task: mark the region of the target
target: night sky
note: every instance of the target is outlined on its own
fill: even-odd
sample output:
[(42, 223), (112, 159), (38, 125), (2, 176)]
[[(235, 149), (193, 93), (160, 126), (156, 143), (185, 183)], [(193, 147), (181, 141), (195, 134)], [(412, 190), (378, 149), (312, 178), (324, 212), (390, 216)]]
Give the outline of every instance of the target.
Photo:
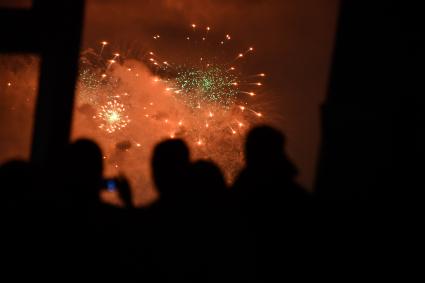
[(237, 1), (219, 0), (200, 1), (196, 0), (177, 1), (169, 0), (134, 1), (130, 0), (117, 1), (107, 0), (88, 1), (84, 39), (85, 47), (93, 46), (103, 39), (113, 42), (124, 42), (131, 45), (133, 41), (143, 45), (143, 41), (150, 42), (153, 34), (181, 36), (191, 23), (212, 27), (218, 33), (230, 33), (242, 49), (252, 45), (256, 48), (256, 59), (251, 67), (253, 71), (261, 70), (268, 74), (265, 87), (265, 94), (273, 108), (275, 122), (288, 136), (288, 152), (300, 169), (300, 181), (310, 189), (314, 178), (320, 135), (320, 106), (326, 95), (330, 58), (332, 51), (339, 1), (335, 0), (241, 0)]
[[(215, 34), (231, 34), (237, 48), (244, 50), (249, 46), (255, 46), (255, 60), (250, 60), (246, 67), (248, 73), (265, 72), (267, 76), (265, 83), (262, 102), (269, 112), (275, 125), (284, 131), (288, 138), (288, 152), (300, 170), (300, 182), (310, 189), (313, 184), (320, 137), (320, 106), (325, 97), (337, 17), (338, 0), (198, 0), (152, 0), (148, 1), (122, 0), (88, 0), (87, 4), (83, 43), (83, 49), (99, 45), (99, 41), (106, 40), (116, 47), (134, 49), (151, 47), (153, 34), (160, 34), (171, 40), (183, 36), (192, 23), (202, 26), (210, 26)], [(182, 56), (189, 51), (176, 44), (172, 49), (175, 54), (166, 54), (170, 56)], [(29, 1), (18, 1), (0, 0), (0, 7), (9, 6), (16, 6)]]

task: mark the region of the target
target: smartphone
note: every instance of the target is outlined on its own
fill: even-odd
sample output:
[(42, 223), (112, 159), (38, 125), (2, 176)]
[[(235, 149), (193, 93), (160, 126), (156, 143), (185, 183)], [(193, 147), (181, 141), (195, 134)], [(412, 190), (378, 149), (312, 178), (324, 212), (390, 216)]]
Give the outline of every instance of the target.
[(106, 189), (111, 192), (113, 192), (117, 190), (117, 182), (113, 179), (107, 179), (105, 182)]

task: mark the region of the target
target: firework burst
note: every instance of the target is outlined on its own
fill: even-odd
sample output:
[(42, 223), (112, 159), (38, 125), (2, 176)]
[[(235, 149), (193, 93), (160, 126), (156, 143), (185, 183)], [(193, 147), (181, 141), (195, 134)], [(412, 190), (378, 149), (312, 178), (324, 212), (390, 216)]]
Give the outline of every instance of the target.
[(99, 127), (100, 128), (111, 134), (126, 127), (130, 121), (126, 114), (126, 110), (124, 105), (115, 100), (106, 103), (105, 105), (101, 106), (98, 115), (93, 118), (97, 119), (101, 120)]
[[(245, 76), (239, 68), (245, 58), (254, 51), (254, 47), (249, 47), (243, 52), (230, 53), (226, 48), (232, 38), (229, 34), (224, 35), (218, 42), (209, 40), (211, 27), (203, 28), (193, 23), (190, 27), (190, 34), (184, 39), (193, 45), (189, 48), (192, 52), (186, 56), (188, 61), (183, 64), (161, 58), (156, 52), (149, 52), (145, 55), (147, 63), (158, 77), (155, 81), (162, 81), (166, 87), (166, 91), (174, 94), (176, 98), (183, 102), (192, 109), (192, 113), (200, 120), (204, 120), (204, 114), (206, 109), (208, 121), (203, 121), (201, 128), (199, 123), (195, 123), (192, 132), (198, 132), (198, 136), (207, 136), (204, 129), (214, 130), (219, 134), (224, 130), (231, 136), (248, 128), (239, 126), (251, 124), (250, 120), (263, 117), (262, 113), (249, 107), (250, 103), (249, 98), (257, 95), (257, 89), (264, 85), (261, 80), (265, 77), (264, 73)], [(152, 38), (158, 42), (162, 41), (160, 35), (156, 34)], [(199, 139), (194, 138), (195, 144), (199, 145)], [(245, 123), (236, 122), (242, 119)], [(219, 116), (212, 114), (218, 112)]]
[(170, 84), (174, 86), (175, 92), (180, 97), (190, 106), (194, 108), (198, 107), (203, 104), (211, 104), (220, 105), (227, 109), (234, 103), (238, 93), (237, 86), (237, 77), (229, 71), (219, 67), (210, 65), (204, 68), (193, 68), (179, 70), (176, 77)]
[[(89, 49), (82, 53), (76, 108), (78, 114), (76, 118), (78, 126), (74, 128), (74, 137), (90, 137), (99, 142), (105, 153), (104, 157), (106, 174), (111, 175), (124, 172), (129, 176), (135, 189), (146, 193), (152, 187), (149, 162), (153, 148), (160, 141), (169, 138), (179, 138), (184, 140), (191, 149), (192, 158), (204, 158), (212, 160), (220, 166), (228, 181), (232, 181), (243, 165), (243, 145), (246, 132), (257, 123), (263, 123), (267, 116), (255, 106), (259, 100), (264, 101), (262, 92), (264, 73), (245, 75), (243, 63), (253, 55), (254, 48), (248, 47), (242, 52), (231, 47), (232, 36), (228, 33), (221, 36), (214, 35), (210, 26), (204, 29), (197, 25), (188, 26), (188, 35), (182, 36), (181, 43), (158, 34), (152, 36), (156, 50), (134, 51), (134, 56), (132, 51), (117, 52), (113, 49), (114, 43), (100, 42), (97, 50)], [(175, 49), (187, 52), (184, 56), (176, 55)], [(160, 50), (168, 51), (168, 56), (161, 54)], [(188, 49), (177, 48), (186, 44)]]

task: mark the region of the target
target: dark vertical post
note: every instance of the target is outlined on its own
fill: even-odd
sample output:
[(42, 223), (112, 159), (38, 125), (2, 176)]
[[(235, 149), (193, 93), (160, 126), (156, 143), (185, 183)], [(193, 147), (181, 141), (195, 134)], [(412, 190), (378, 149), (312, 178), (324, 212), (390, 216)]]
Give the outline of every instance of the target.
[(342, 0), (339, 24), (337, 33), (328, 96), (322, 108), (322, 141), (321, 152), (317, 183), (317, 192), (320, 197), (327, 199), (369, 199), (379, 188), (382, 175), (391, 163), (391, 155), (393, 151), (392, 139), (393, 99), (398, 78), (395, 76), (398, 65), (396, 61), (399, 55), (397, 48), (397, 31), (394, 27), (393, 12), (390, 1)]
[(39, 93), (36, 108), (32, 150), (32, 161), (40, 165), (44, 165), (49, 160), (61, 153), (65, 145), (69, 142), (72, 119), (75, 85), (77, 77), (78, 62), (83, 19), (84, 0), (34, 0), (33, 8), (38, 26), (38, 37), (42, 59), (39, 86)]
[(420, 139), (411, 132), (419, 131), (423, 125), (416, 124), (415, 116), (424, 111), (423, 98), (416, 101), (413, 94), (424, 87), (419, 85), (423, 78), (415, 61), (423, 54), (423, 50), (419, 52), (423, 45), (423, 28), (412, 21), (412, 17), (418, 18), (420, 13), (412, 13), (410, 1), (388, 0), (342, 0), (341, 12), (330, 79), (328, 96), (322, 108), (322, 141), (316, 188), (318, 195), (325, 199), (399, 199), (407, 196), (411, 197), (415, 187), (411, 181), (415, 176), (412, 156), (424, 155), (416, 144)]

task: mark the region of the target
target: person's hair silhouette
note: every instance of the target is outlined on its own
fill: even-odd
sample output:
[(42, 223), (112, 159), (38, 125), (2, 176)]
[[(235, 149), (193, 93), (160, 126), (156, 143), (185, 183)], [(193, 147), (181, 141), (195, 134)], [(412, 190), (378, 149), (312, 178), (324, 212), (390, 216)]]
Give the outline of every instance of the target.
[(223, 175), (221, 171), (214, 163), (204, 160), (200, 160), (192, 164), (190, 168), (190, 175), (191, 193), (193, 197), (197, 197), (204, 207), (208, 209), (213, 209), (217, 207), (222, 206), (225, 198), (226, 198), (226, 184)]
[(295, 166), (286, 158), (284, 150), (286, 143), (286, 138), (280, 131), (268, 126), (259, 126), (250, 131), (247, 137), (245, 148), (245, 153), (247, 165), (248, 167), (263, 168), (268, 171), (277, 165), (286, 165), (285, 172), (279, 172), (281, 173), (285, 173), (292, 177), (295, 177), (297, 173)]
[(187, 179), (189, 164), (189, 150), (186, 144), (182, 140), (176, 139), (167, 140), (160, 143), (155, 147), (152, 159), (153, 178), (161, 198), (168, 197), (178, 197), (178, 194), (183, 190), (187, 189)]
[(283, 134), (274, 128), (267, 126), (260, 126), (251, 130), (247, 137), (245, 150), (246, 162), (246, 166), (239, 176), (234, 185), (234, 190), (236, 197), (243, 206), (250, 207), (260, 202), (264, 205), (272, 202), (287, 201), (293, 199), (302, 199), (306, 196), (304, 191), (300, 186), (296, 184), (295, 179), (297, 172), (296, 168), (286, 155), (284, 148), (285, 144), (285, 138)]
[(70, 145), (67, 152), (66, 164), (67, 172), (66, 171), (67, 180), (64, 180), (67, 188), (72, 193), (75, 203), (83, 203), (87, 205), (91, 205), (99, 202), (99, 194), (103, 184), (103, 156), (100, 147), (93, 141), (86, 139), (80, 139)]

